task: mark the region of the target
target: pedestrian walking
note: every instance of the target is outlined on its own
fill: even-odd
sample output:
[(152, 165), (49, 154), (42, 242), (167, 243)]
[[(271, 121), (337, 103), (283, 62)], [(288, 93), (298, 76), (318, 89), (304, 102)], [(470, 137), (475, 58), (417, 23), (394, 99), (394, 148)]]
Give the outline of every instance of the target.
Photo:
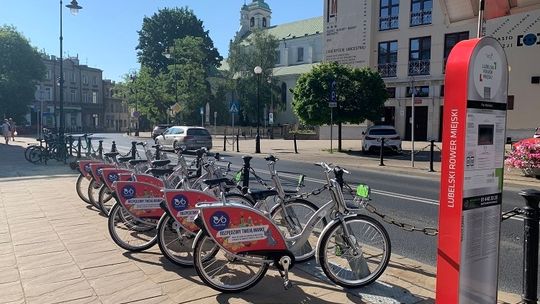
[(2, 125), (1, 126), (2, 133), (4, 137), (6, 146), (8, 143), (9, 145), (9, 140), (11, 135), (10, 131), (10, 127), (8, 119), (4, 119), (4, 121)]
[(17, 133), (16, 129), (16, 125), (12, 118), (9, 118), (10, 130), (13, 143), (15, 140), (15, 136), (19, 134)]

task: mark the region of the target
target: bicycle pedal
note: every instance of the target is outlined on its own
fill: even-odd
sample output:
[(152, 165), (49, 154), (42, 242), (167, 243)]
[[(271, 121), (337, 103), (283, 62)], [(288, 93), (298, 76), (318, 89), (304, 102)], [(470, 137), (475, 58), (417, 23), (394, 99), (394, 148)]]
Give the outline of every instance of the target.
[(290, 289), (293, 285), (293, 283), (289, 280), (285, 280), (284, 283), (284, 289), (286, 290)]

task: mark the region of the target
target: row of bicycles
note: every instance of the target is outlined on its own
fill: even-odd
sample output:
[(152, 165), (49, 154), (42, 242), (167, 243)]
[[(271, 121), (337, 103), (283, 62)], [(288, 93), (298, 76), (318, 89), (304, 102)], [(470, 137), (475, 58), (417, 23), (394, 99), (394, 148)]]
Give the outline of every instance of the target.
[(271, 186), (257, 178), (255, 183), (249, 178), (257, 175), (246, 159), (238, 172), (232, 170), (233, 164), (224, 160), (218, 155), (211, 156), (203, 149), (197, 151), (195, 157), (189, 159), (182, 149), (168, 150), (158, 146), (149, 147), (142, 142), (135, 145), (144, 150), (143, 157), (121, 156), (118, 152), (104, 153), (102, 159), (79, 160), (76, 167), (79, 173), (76, 184), (76, 192), (82, 200), (98, 209), (108, 217), (108, 230), (113, 241), (123, 249), (135, 252), (149, 249), (157, 243), (164, 256), (172, 262), (183, 267), (195, 267), (200, 279), (208, 286), (221, 292), (230, 293), (244, 291), (256, 285), (265, 275), (270, 266), (277, 269), (283, 279), (285, 289), (290, 287), (289, 273), (295, 264), (315, 258), (327, 277), (336, 284), (348, 288), (360, 287), (374, 282), (386, 269), (391, 255), (391, 242), (385, 229), (377, 220), (360, 213), (370, 199), (370, 187), (362, 183), (352, 189), (343, 179), (348, 170), (323, 162), (317, 163), (326, 177), (326, 184), (321, 188), (330, 193), (330, 200), (321, 207), (307, 200), (300, 190), (304, 185), (304, 176), (300, 174), (296, 188), (286, 189), (275, 167), (279, 159), (271, 155), (265, 158), (271, 181)]

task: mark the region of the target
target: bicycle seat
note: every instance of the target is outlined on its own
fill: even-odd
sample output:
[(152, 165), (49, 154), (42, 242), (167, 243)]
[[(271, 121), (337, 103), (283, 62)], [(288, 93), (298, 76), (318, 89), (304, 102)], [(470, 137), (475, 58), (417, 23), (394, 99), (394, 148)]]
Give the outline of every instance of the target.
[(121, 163), (124, 163), (129, 161), (132, 160), (132, 157), (121, 157), (117, 158), (117, 161)]
[(165, 160), (157, 160), (151, 161), (152, 168), (153, 167), (162, 167), (169, 164), (170, 162), (171, 161), (167, 159)]
[(218, 178), (216, 179), (210, 179), (202, 180), (204, 181), (202, 182), (211, 187), (214, 186), (222, 184), (231, 184), (231, 182), (234, 186), (234, 182), (233, 182), (228, 178)]
[(276, 190), (250, 190), (252, 189), (248, 190), (248, 194), (251, 195), (253, 199), (257, 201), (266, 199), (268, 197), (274, 196), (278, 194)]
[(267, 161), (275, 162), (280, 159), (276, 158), (274, 155), (270, 155), (267, 157), (265, 157), (266, 162)]
[(155, 177), (159, 177), (173, 173), (174, 171), (173, 169), (155, 168), (151, 168), (146, 171), (146, 173), (148, 173), (154, 176)]
[(146, 161), (148, 160), (138, 159), (130, 159), (129, 162), (130, 165), (134, 166), (140, 164), (148, 162)]
[(108, 153), (104, 153), (105, 158), (106, 157), (110, 157), (109, 158), (115, 157), (119, 155), (119, 152), (106, 152)]

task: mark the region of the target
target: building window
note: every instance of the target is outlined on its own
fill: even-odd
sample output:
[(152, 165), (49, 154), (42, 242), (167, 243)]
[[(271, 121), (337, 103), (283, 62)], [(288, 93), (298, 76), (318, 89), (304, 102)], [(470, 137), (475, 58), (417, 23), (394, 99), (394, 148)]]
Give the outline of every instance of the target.
[(262, 25), (263, 27), (267, 27), (267, 20), (264, 16), (262, 20)]
[(250, 22), (250, 27), (254, 27), (255, 23), (255, 21), (254, 17), (251, 17)]
[(443, 64), (443, 72), (445, 71), (446, 63), (449, 55), (453, 47), (460, 41), (469, 39), (469, 33), (467, 30), (466, 32), (450, 33), (445, 35), (444, 45)]
[(380, 5), (379, 28), (380, 31), (399, 28), (399, 21), (398, 17), (399, 13), (399, 0), (380, 0)]
[(45, 101), (52, 101), (52, 99), (51, 88), (45, 88), (44, 102)]
[(284, 81), (281, 86), (281, 101), (284, 112), (285, 111), (287, 106), (287, 85)]
[(396, 88), (394, 87), (388, 87), (386, 88), (387, 92), (387, 97), (390, 98), (396, 98)]
[(75, 90), (71, 90), (71, 102), (76, 102), (76, 92)]
[(302, 47), (298, 47), (297, 52), (297, 62), (303, 62), (304, 60), (304, 48)]
[(95, 85), (97, 85), (97, 76), (93, 76), (92, 80), (92, 84)]
[(440, 88), (440, 97), (444, 97), (444, 90), (445, 86), (443, 85), (441, 85)]
[(429, 75), (430, 73), (431, 42), (431, 38), (429, 37), (423, 37), (410, 39), (409, 52), (409, 58), (408, 75)]
[(395, 77), (397, 73), (397, 65), (398, 45), (398, 41), (388, 41), (384, 42), (380, 42), (378, 48), (378, 70), (382, 77)]
[(75, 83), (76, 81), (76, 73), (74, 72), (72, 72), (70, 76), (71, 76), (71, 82)]
[(412, 0), (411, 3), (410, 26), (414, 26), (430, 24), (432, 23), (432, 0)]
[(48, 67), (46, 71), (45, 78), (47, 80), (51, 80), (51, 70), (49, 70)]
[[(415, 86), (415, 97), (429, 97), (429, 86)], [(412, 92), (411, 87), (407, 87), (407, 90), (406, 97), (412, 97)]]
[(97, 92), (92, 92), (92, 103), (96, 104), (97, 102), (98, 104), (97, 93)]
[(280, 64), (281, 62), (281, 54), (280, 50), (276, 50), (276, 59), (275, 64)]
[(83, 84), (88, 84), (88, 79), (86, 74), (83, 74), (82, 76), (82, 80)]
[(514, 110), (514, 95), (508, 95), (507, 100), (507, 110)]

